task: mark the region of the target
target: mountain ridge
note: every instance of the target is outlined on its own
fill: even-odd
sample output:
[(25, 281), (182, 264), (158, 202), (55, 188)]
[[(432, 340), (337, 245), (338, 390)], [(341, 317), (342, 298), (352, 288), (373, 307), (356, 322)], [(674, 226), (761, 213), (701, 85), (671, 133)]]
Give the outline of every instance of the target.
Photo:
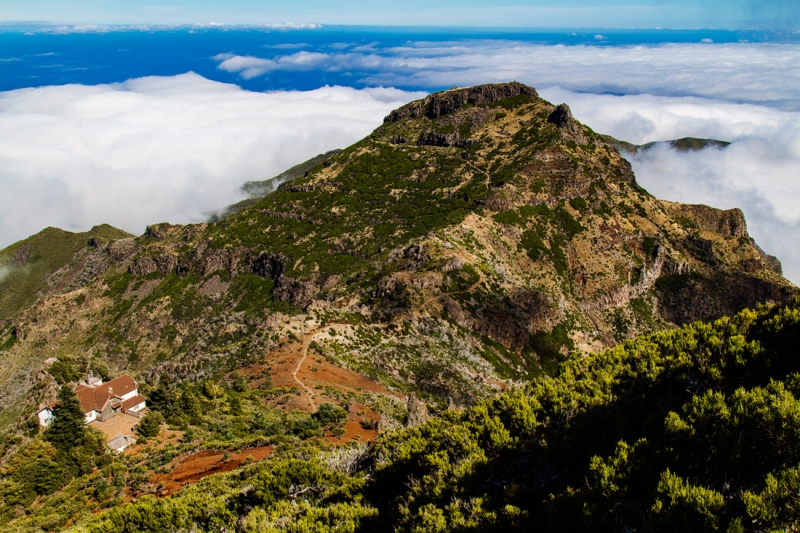
[[(181, 446), (241, 449), (246, 446), (297, 445), (344, 429), (318, 414), (323, 404), (340, 407), (336, 423), (349, 423), (349, 435), (370, 435), (462, 407), (557, 374), (561, 363), (620, 345), (635, 336), (673, 329), (698, 320), (715, 320), (763, 302), (790, 303), (797, 289), (780, 275), (779, 265), (750, 239), (742, 212), (666, 202), (654, 198), (637, 184), (630, 165), (608, 140), (574, 119), (568, 107), (543, 101), (532, 87), (510, 82), (439, 92), (393, 111), (374, 132), (354, 145), (323, 157), (268, 195), (216, 222), (190, 225), (152, 224), (141, 237), (89, 238), (71, 258), (44, 278), (46, 289), (0, 328), (3, 437), (0, 450), (4, 464), (31, 441), (30, 415), (39, 404), (53, 401), (59, 386), (88, 371), (105, 377), (131, 373), (174, 431), (194, 436)], [(168, 444), (142, 446), (141, 468), (147, 473)], [(126, 490), (157, 494), (157, 486), (140, 479)], [(44, 361), (57, 359), (57, 372)]]
[[(418, 328), (436, 324), (477, 345), (475, 356), (492, 362), (484, 383), (538, 374), (543, 366), (574, 349), (585, 352), (616, 344), (628, 336), (698, 319), (713, 319), (766, 299), (785, 301), (794, 289), (769, 266), (775, 263), (751, 244), (742, 212), (657, 201), (638, 186), (628, 164), (603, 138), (575, 120), (566, 105), (554, 106), (540, 99), (533, 88), (512, 82), (439, 92), (393, 111), (372, 135), (346, 149), (329, 156), (265, 198), (215, 224), (181, 226), (151, 225), (143, 237), (98, 245), (116, 265), (87, 292), (102, 295), (116, 322), (93, 318), (103, 332), (98, 345), (108, 365), (159, 374), (154, 354), (166, 353), (165, 362), (181, 356), (182, 349), (204, 350), (200, 345), (170, 347), (164, 335), (145, 334), (135, 317), (165, 298), (170, 311), (153, 324), (158, 330), (169, 329), (168, 316), (186, 321), (187, 339), (203, 321), (197, 313), (205, 306), (239, 323), (238, 312), (255, 324), (291, 323), (291, 317), (316, 309), (335, 314), (356, 314), (373, 323), (392, 325), (428, 342)], [(399, 379), (391, 356), (376, 364), (367, 357), (345, 363), (382, 379)], [(127, 322), (136, 350), (108, 335)], [(286, 326), (268, 326), (270, 339), (286, 335)], [(428, 384), (430, 390), (446, 391), (449, 386)], [(193, 362), (214, 358), (196, 353)], [(478, 392), (469, 385), (468, 391), (461, 401)]]

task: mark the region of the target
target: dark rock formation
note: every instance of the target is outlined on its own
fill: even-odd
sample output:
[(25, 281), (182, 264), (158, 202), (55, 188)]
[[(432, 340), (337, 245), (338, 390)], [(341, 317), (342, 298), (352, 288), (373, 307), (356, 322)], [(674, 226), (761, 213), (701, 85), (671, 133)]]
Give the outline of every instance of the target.
[(385, 118), (383, 122), (396, 122), (406, 117), (416, 118), (423, 115), (433, 119), (450, 113), (468, 104), (477, 105), (494, 102), (506, 98), (522, 95), (538, 97), (538, 94), (534, 88), (517, 82), (481, 85), (460, 89), (454, 89), (432, 94), (420, 101), (413, 102), (394, 111)]
[(175, 256), (167, 254), (153, 256), (145, 256), (139, 257), (133, 260), (128, 269), (130, 274), (136, 276), (145, 276), (157, 271), (167, 275), (174, 272), (178, 264), (178, 260)]
[(713, 254), (713, 242), (710, 240), (699, 238), (693, 238), (691, 237), (686, 239), (687, 246), (694, 249), (705, 253), (710, 255)]
[(163, 239), (167, 238), (169, 234), (171, 229), (175, 227), (181, 227), (179, 226), (174, 226), (168, 223), (161, 223), (148, 226), (144, 234), (155, 239)]
[(708, 230), (719, 234), (725, 237), (732, 237), (737, 238), (744, 237), (748, 237), (747, 228), (745, 218), (741, 210), (737, 208), (726, 210), (720, 210), (704, 205), (690, 205), (672, 204), (670, 210), (673, 214), (686, 217), (696, 225), (698, 229)]
[(426, 422), (429, 417), (427, 406), (420, 400), (417, 397), (414, 393), (411, 393), (407, 399), (408, 415), (406, 421), (406, 427), (416, 427)]
[(282, 254), (278, 254), (270, 252), (261, 252), (252, 262), (251, 267), (251, 271), (256, 274), (263, 277), (272, 279), (276, 282), (281, 279), (286, 268), (287, 258)]
[(548, 122), (556, 125), (560, 129), (571, 133), (575, 133), (579, 130), (577, 124), (567, 104), (562, 103), (556, 107), (556, 108), (549, 116), (547, 120)]
[(131, 239), (122, 239), (110, 242), (106, 247), (106, 251), (113, 260), (117, 261), (121, 261), (132, 255), (136, 250), (136, 243), (134, 239), (130, 238)]
[(464, 139), (453, 133), (447, 134), (443, 134), (436, 132), (423, 132), (420, 136), (417, 142), (417, 146), (426, 146), (453, 147), (465, 148), (477, 143), (478, 140)]
[(400, 135), (396, 135), (392, 137), (391, 136), (390, 142), (393, 144), (404, 144), (408, 142), (408, 139), (405, 137)]

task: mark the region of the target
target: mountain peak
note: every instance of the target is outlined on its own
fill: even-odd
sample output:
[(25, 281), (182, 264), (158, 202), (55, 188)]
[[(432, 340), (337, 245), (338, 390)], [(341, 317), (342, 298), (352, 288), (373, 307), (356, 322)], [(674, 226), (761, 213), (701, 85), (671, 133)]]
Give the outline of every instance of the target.
[(424, 115), (431, 119), (440, 117), (468, 105), (477, 105), (497, 102), (504, 99), (522, 96), (537, 98), (538, 94), (534, 88), (518, 82), (507, 82), (509, 83), (485, 84), (462, 88), (455, 88), (430, 94), (423, 99), (412, 102), (392, 112), (385, 118), (383, 122), (396, 122), (406, 117), (416, 118)]

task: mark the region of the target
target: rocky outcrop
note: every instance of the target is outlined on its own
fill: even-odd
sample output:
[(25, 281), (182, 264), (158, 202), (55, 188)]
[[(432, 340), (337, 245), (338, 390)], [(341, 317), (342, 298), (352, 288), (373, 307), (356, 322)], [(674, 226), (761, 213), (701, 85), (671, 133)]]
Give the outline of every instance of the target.
[(250, 252), (248, 248), (241, 246), (230, 248), (225, 248), (221, 249), (215, 248), (210, 249), (204, 252), (199, 260), (200, 264), (200, 272), (204, 277), (216, 271), (225, 270), (234, 278), (238, 273), (243, 261), (248, 259)]
[(168, 254), (148, 256), (138, 257), (132, 261), (128, 268), (130, 274), (136, 276), (145, 276), (155, 272), (160, 272), (164, 274), (170, 274), (174, 272), (178, 264), (178, 260), (175, 256)]
[(682, 261), (666, 261), (662, 270), (662, 275), (687, 275), (691, 273), (691, 268), (688, 262)]
[(106, 247), (105, 250), (114, 261), (121, 261), (131, 256), (136, 250), (136, 243), (135, 239), (131, 238), (129, 239), (122, 239), (110, 242)]
[(251, 261), (250, 269), (253, 273), (266, 278), (270, 278), (277, 282), (281, 279), (286, 268), (287, 258), (284, 254), (269, 252), (262, 252)]
[(697, 229), (712, 231), (724, 237), (749, 237), (743, 212), (737, 208), (726, 210), (720, 210), (704, 205), (685, 205), (665, 202), (674, 216), (682, 216), (689, 220), (690, 225), (695, 225)]
[(407, 403), (408, 413), (405, 425), (408, 427), (415, 427), (423, 424), (428, 420), (429, 416), (427, 406), (413, 393), (411, 393), (408, 398)]
[(776, 257), (767, 253), (756, 243), (754, 239), (750, 238), (750, 243), (755, 249), (759, 255), (761, 259), (770, 269), (778, 274), (782, 275), (782, 265), (779, 259)]
[(305, 215), (300, 213), (288, 212), (283, 212), (264, 209), (260, 209), (259, 212), (267, 216), (274, 218), (283, 219), (306, 220), (309, 218)]
[(432, 94), (422, 100), (413, 102), (394, 111), (385, 118), (383, 122), (396, 122), (407, 117), (417, 118), (424, 115), (430, 118), (436, 118), (450, 113), (468, 104), (477, 105), (495, 102), (505, 98), (525, 95), (538, 98), (538, 94), (534, 88), (517, 82), (480, 85), (466, 88), (449, 90)]
[(457, 148), (465, 148), (478, 143), (478, 140), (466, 139), (462, 138), (456, 133), (443, 134), (436, 132), (423, 132), (420, 136), (417, 142), (417, 146), (459, 147)]
[(580, 307), (587, 311), (594, 311), (601, 310), (612, 307), (617, 307), (628, 304), (631, 300), (641, 296), (654, 287), (657, 279), (664, 274), (664, 267), (666, 263), (664, 249), (661, 245), (657, 244), (653, 248), (652, 263), (641, 267), (639, 282), (634, 285), (625, 285), (594, 300), (590, 301), (587, 300), (580, 303)]
[(146, 227), (145, 235), (155, 239), (164, 239), (168, 237), (172, 229), (181, 226), (177, 226), (167, 223), (160, 223), (152, 225)]
[(713, 241), (706, 239), (694, 237), (688, 237), (686, 241), (687, 246), (692, 249), (709, 255), (713, 255)]
[(282, 276), (279, 281), (273, 292), (273, 294), (276, 299), (304, 309), (308, 307), (316, 298), (322, 288), (314, 280), (298, 280), (290, 277)]
[(567, 104), (562, 103), (556, 107), (554, 111), (548, 116), (547, 122), (554, 124), (561, 130), (573, 133), (578, 132), (578, 126)]

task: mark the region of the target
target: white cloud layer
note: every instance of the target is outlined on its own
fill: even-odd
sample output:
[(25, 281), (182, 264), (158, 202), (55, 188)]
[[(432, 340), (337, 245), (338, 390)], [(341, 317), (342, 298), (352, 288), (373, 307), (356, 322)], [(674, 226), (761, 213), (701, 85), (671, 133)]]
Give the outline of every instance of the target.
[(348, 146), (372, 131), (389, 111), (421, 95), (393, 89), (362, 89), (328, 87), (306, 92), (254, 93), (190, 73), (178, 76), (141, 78), (114, 85), (87, 86), (73, 85), (16, 90), (0, 94), (0, 247), (4, 247), (50, 225), (81, 232), (98, 223), (108, 223), (139, 235), (147, 224), (162, 221), (181, 223), (203, 220), (205, 213), (243, 198), (239, 188), (247, 180), (265, 180), (304, 160), (331, 149)]
[(645, 93), (669, 96), (700, 96), (732, 101), (753, 102), (800, 110), (800, 44), (737, 43), (733, 44), (669, 44), (653, 46), (554, 46), (502, 40), (465, 41), (451, 42), (411, 42), (402, 47), (360, 50), (351, 48), (323, 53), (302, 52), (266, 59), (249, 56), (219, 55), (220, 68), (250, 78), (278, 70), (293, 71), (315, 69), (334, 72), (353, 71), (359, 73), (362, 82), (372, 85), (409, 87), (446, 87), (515, 80), (527, 83), (541, 89), (557, 86), (576, 91), (617, 94)]
[(662, 145), (630, 158), (639, 184), (658, 198), (686, 203), (701, 203), (724, 209), (739, 207), (745, 213), (750, 233), (767, 252), (777, 255), (783, 264), (786, 277), (800, 284), (800, 145), (800, 113), (783, 111), (767, 107), (696, 98), (655, 97), (650, 95), (617, 96), (581, 94), (559, 89), (543, 90), (544, 97), (556, 103), (567, 102), (576, 117), (596, 130), (636, 144), (691, 136), (732, 141), (726, 149), (707, 149), (696, 152), (680, 152)]

